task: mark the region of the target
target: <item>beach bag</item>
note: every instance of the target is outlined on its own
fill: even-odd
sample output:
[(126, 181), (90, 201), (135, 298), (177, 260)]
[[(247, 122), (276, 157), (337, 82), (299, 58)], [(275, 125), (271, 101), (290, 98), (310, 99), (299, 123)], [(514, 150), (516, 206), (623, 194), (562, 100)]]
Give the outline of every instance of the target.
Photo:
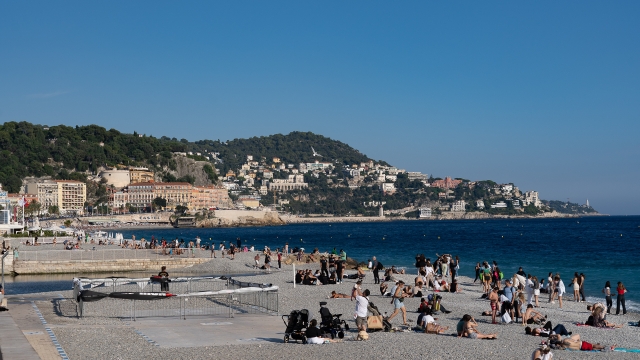
[(512, 320), (508, 312), (505, 312), (501, 317), (502, 322), (508, 324), (512, 322)]
[(378, 315), (376, 316), (368, 316), (367, 321), (367, 328), (371, 330), (382, 330), (383, 328), (383, 317), (382, 315)]

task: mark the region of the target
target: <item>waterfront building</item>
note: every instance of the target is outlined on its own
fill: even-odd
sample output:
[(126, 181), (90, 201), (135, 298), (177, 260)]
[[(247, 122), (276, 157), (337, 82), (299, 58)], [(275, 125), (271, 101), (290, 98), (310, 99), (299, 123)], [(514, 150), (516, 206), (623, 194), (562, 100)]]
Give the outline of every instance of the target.
[(432, 209), (428, 207), (423, 207), (425, 208), (419, 208), (419, 218), (430, 218), (432, 215)]
[(37, 198), (41, 206), (43, 212), (47, 212), (49, 207), (56, 206), (61, 214), (80, 215), (84, 213), (84, 205), (86, 201), (86, 184), (82, 182), (73, 180), (60, 180), (38, 179), (32, 179), (26, 186), (25, 192)]
[(524, 193), (524, 199), (522, 200), (523, 206), (528, 206), (529, 204), (533, 204), (534, 206), (539, 207), (543, 205), (539, 199), (539, 195), (537, 191), (528, 191)]

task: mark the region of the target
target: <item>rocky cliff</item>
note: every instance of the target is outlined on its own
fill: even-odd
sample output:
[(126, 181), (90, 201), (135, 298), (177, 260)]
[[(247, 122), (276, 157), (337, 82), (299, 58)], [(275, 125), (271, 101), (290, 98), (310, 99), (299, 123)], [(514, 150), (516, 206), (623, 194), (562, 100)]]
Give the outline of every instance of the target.
[(277, 212), (263, 211), (220, 210), (215, 212), (215, 216), (214, 218), (198, 221), (197, 226), (202, 228), (211, 227), (225, 227), (248, 226), (258, 226), (283, 225), (286, 223), (279, 217)]
[[(195, 180), (194, 186), (202, 186), (211, 185), (212, 183), (204, 169), (205, 164), (214, 167), (209, 161), (197, 161), (188, 157), (179, 155), (174, 155), (172, 159), (174, 160), (176, 165), (175, 170), (166, 167), (162, 168), (164, 172), (169, 173), (178, 178), (186, 176), (192, 176)], [(162, 173), (158, 172), (156, 174), (156, 182), (162, 182)]]

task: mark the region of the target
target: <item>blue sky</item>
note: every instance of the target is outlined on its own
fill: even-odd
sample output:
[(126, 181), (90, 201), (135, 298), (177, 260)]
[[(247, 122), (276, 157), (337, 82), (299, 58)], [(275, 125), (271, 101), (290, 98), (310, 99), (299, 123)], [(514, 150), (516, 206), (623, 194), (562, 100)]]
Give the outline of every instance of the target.
[(523, 190), (538, 190), (542, 198), (584, 203), (587, 198), (598, 211), (613, 214), (640, 214), (639, 162), (640, 66), (640, 3), (632, 1), (602, 2), (448, 2), (444, 3), (352, 1), (300, 2), (234, 2), (116, 1), (103, 2), (57, 1), (2, 2), (0, 15), (0, 122), (24, 120), (38, 124), (98, 125), (123, 131), (190, 139), (231, 139), (308, 130), (348, 143), (373, 158), (382, 159), (407, 170), (445, 176), (514, 183)]

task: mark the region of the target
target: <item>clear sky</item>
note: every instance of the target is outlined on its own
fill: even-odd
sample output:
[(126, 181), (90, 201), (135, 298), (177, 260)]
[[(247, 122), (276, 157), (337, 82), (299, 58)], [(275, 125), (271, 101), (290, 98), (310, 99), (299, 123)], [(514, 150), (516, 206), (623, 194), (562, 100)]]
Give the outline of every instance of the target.
[(4, 1), (0, 6), (0, 122), (25, 120), (37, 124), (98, 125), (123, 131), (190, 139), (231, 139), (308, 130), (348, 143), (366, 154), (405, 169), (434, 175), (515, 183), (522, 190), (538, 190), (542, 198), (584, 203), (587, 198), (598, 211), (611, 214), (640, 214), (640, 118), (640, 1), (565, 1), (507, 2), (271, 1)]

